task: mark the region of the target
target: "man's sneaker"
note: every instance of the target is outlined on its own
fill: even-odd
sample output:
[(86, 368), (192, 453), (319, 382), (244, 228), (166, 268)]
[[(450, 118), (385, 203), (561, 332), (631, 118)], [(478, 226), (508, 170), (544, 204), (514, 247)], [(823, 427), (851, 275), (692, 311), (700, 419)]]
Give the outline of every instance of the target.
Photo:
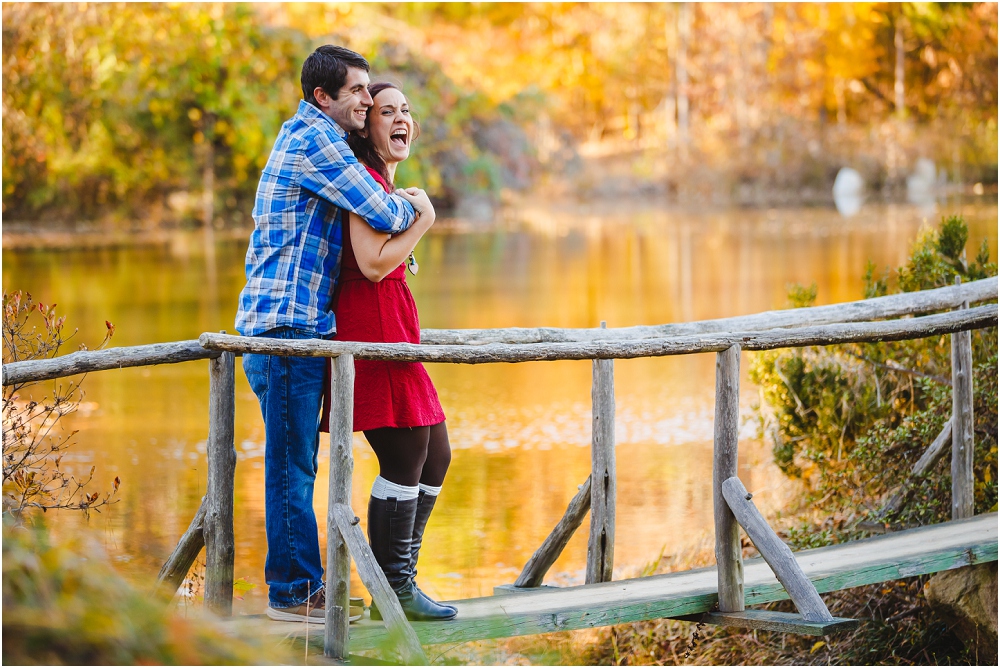
[[(267, 610), (267, 616), (274, 621), (303, 622), (319, 624), (325, 624), (325, 590), (320, 590), (305, 602), (299, 605), (285, 608), (274, 608), (269, 606)], [(363, 599), (356, 597), (350, 597), (349, 623), (360, 620), (363, 616), (364, 606)]]

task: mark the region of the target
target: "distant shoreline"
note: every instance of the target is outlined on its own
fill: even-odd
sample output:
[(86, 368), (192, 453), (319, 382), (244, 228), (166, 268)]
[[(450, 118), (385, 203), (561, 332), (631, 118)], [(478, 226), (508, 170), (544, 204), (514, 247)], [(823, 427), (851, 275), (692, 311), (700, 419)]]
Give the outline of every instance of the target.
[[(173, 227), (138, 230), (102, 228), (99, 223), (84, 223), (74, 228), (68, 226), (57, 229), (40, 229), (32, 222), (18, 221), (5, 224), (2, 231), (2, 250), (10, 251), (108, 249), (139, 246), (148, 247), (175, 245), (179, 242), (189, 245), (194, 238), (207, 236), (203, 227)], [(492, 220), (460, 217), (442, 217), (435, 225), (434, 230), (459, 233), (482, 229), (511, 222), (511, 212), (553, 207), (592, 215), (617, 211), (650, 208), (662, 208), (681, 211), (695, 208), (703, 211), (706, 204), (712, 209), (805, 209), (833, 207), (833, 201), (806, 201), (766, 204), (736, 201), (703, 203), (699, 206), (662, 197), (654, 197), (640, 205), (634, 199), (603, 196), (587, 200), (563, 197), (541, 198), (536, 194), (532, 196), (506, 197), (506, 202), (492, 210)], [(211, 239), (215, 242), (247, 241), (253, 227), (223, 227), (212, 230)], [(997, 191), (995, 185), (982, 195), (970, 193), (971, 188), (943, 194), (945, 200), (957, 196), (984, 204), (997, 204)], [(903, 199), (884, 199), (875, 193), (865, 199), (866, 204), (889, 205), (913, 205)]]

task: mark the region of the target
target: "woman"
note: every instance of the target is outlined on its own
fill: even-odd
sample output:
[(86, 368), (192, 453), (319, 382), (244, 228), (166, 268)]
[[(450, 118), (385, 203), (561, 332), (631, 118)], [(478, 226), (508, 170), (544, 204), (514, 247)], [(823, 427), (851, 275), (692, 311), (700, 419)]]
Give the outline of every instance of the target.
[[(373, 485), (368, 512), (368, 532), (372, 550), (410, 620), (445, 620), (455, 617), (457, 609), (431, 600), (415, 585), (416, 564), (425, 528), (450, 463), (451, 453), (443, 412), (435, 389), (422, 364), (414, 363), (355, 360), (354, 430), (363, 431), (378, 459), (380, 472)], [(336, 340), (375, 342), (419, 342), (419, 323), (415, 303), (405, 281), (406, 267), (416, 274), (417, 266), (411, 250), (436, 219), (433, 210), (420, 215), (409, 229), (394, 236), (374, 231), (363, 219), (352, 213), (344, 230), (341, 272), (333, 300), (337, 326)], [(358, 159), (388, 192), (392, 192), (396, 165), (408, 157), (410, 145), (420, 132), (402, 92), (390, 83), (375, 83), (368, 88), (375, 104), (369, 109), (364, 128), (351, 134), (347, 139)], [(371, 618), (382, 618), (373, 601)], [(328, 430), (328, 407), (323, 429)]]

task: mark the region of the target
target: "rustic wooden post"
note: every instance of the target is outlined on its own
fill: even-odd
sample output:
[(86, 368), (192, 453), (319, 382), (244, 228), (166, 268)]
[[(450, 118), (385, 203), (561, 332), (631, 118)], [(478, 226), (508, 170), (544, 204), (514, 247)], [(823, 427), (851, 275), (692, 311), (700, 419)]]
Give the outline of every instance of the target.
[(828, 622), (834, 619), (812, 583), (801, 569), (789, 547), (777, 536), (757, 509), (746, 489), (738, 477), (734, 476), (723, 482), (723, 491), (726, 502), (747, 534), (788, 594), (804, 619), (811, 622)]
[(615, 435), (614, 366), (613, 359), (593, 359), (592, 410), (593, 414), (592, 431), (592, 456), (590, 530), (588, 546), (586, 583), (609, 582), (612, 578), (614, 547), (616, 496)]
[[(953, 399), (952, 426), (952, 459), (951, 464), (952, 486), (952, 519), (972, 517), (974, 513), (973, 472), (973, 403), (971, 331), (954, 332), (951, 336), (952, 350), (952, 377)], [(959, 309), (966, 309), (970, 306), (966, 300)], [(955, 277), (956, 286), (961, 283), (961, 277)]]
[(715, 553), (717, 562), (719, 607), (720, 612), (738, 612), (744, 610), (743, 565), (738, 523), (724, 496), (723, 485), (725, 480), (737, 476), (738, 460), (740, 354), (742, 348), (737, 344), (717, 354), (716, 375), (716, 399), (714, 433), (713, 478), (713, 499), (716, 542)]
[(390, 638), (401, 653), (404, 665), (427, 665), (429, 661), (423, 651), (418, 637), (407, 619), (396, 595), (389, 584), (359, 526), (359, 520), (349, 505), (340, 503), (332, 505), (330, 514), (336, 530), (349, 547), (349, 552), (355, 556), (359, 577), (367, 588), (384, 619)]
[(350, 555), (346, 541), (336, 522), (334, 511), (338, 504), (351, 505), (351, 484), (354, 464), (352, 449), (355, 368), (353, 354), (343, 354), (332, 359), (331, 388), (329, 495), (327, 525), (327, 572), (324, 650), (325, 657), (346, 661), (348, 655)]
[(235, 354), (226, 352), (214, 359), (210, 359), (209, 435), (207, 444), (208, 478), (203, 529), (206, 552), (205, 603), (208, 610), (227, 617), (232, 614), (235, 546), (233, 519), (236, 455), (234, 445), (235, 413)]

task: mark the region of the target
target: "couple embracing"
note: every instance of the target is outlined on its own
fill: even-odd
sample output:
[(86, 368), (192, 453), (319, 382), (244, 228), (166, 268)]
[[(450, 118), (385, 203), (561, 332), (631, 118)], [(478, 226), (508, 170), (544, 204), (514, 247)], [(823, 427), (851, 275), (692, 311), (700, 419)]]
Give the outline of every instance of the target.
[[(375, 342), (420, 342), (416, 306), (406, 283), (406, 267), (416, 274), (413, 248), (435, 220), (435, 211), (423, 189), (394, 189), (395, 166), (406, 158), (419, 130), (403, 91), (389, 83), (369, 84), (369, 64), (361, 55), (339, 46), (320, 46), (304, 61), (301, 78), (303, 98), (295, 115), (283, 125), (259, 182), (253, 216), (255, 224), (246, 258), (247, 283), (240, 295), (236, 327), (242, 335), (284, 339), (326, 339)], [(362, 431), (378, 458), (380, 472), (373, 485), (368, 511), (368, 532), (372, 550), (407, 615), (412, 620), (453, 619), (457, 609), (431, 600), (414, 582), (423, 533), (450, 464), (451, 453), (443, 411), (430, 378), (421, 364), (356, 360), (354, 430)], [(269, 588), (268, 616), (275, 620), (324, 622), (325, 593), (313, 499), (320, 429), (329, 430), (329, 360), (249, 354), (242, 359), (247, 378), (260, 403), (265, 426), (265, 520), (268, 548), (264, 575)], [(352, 599), (351, 619), (362, 615), (361, 599)], [(371, 618), (382, 618), (373, 602)]]

